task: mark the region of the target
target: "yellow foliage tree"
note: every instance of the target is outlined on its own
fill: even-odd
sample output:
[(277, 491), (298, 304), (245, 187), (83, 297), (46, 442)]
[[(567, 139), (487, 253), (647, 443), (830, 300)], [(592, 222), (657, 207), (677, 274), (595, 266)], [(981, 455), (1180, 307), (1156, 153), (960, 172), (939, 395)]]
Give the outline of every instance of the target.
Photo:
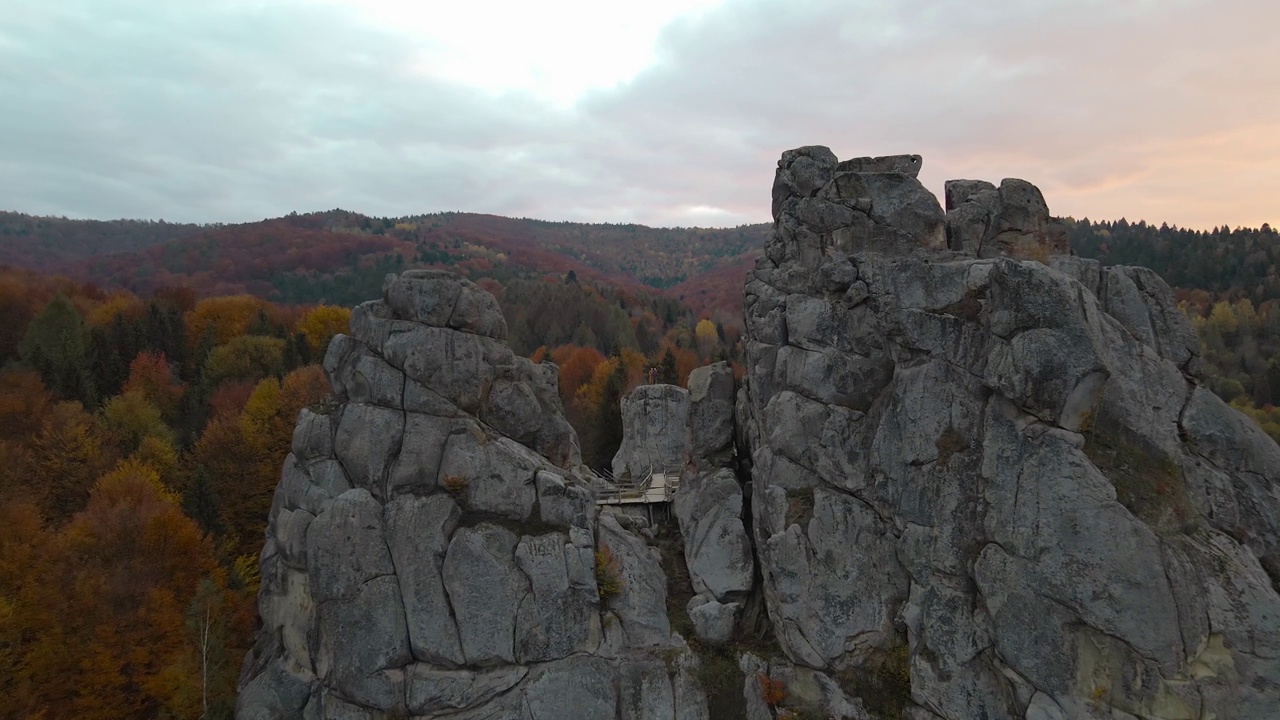
[(349, 308), (337, 306), (321, 305), (306, 312), (298, 321), (294, 327), (294, 332), (300, 333), (306, 338), (314, 357), (318, 357), (335, 335), (348, 332), (351, 313)]
[(137, 448), (128, 458), (144, 465), (155, 471), (167, 488), (175, 488), (180, 474), (180, 470), (178, 454), (171, 439), (155, 435), (147, 435), (139, 444)]
[(105, 327), (111, 325), (118, 315), (129, 321), (140, 317), (147, 311), (143, 302), (131, 293), (124, 292), (112, 296), (88, 312), (85, 319), (88, 327)]
[(1225, 336), (1231, 336), (1235, 334), (1239, 328), (1239, 321), (1230, 303), (1221, 300), (1213, 305), (1208, 321), (1218, 331)]
[(695, 337), (700, 344), (705, 343), (709, 346), (713, 345), (718, 339), (718, 335), (715, 323), (709, 319), (703, 318), (697, 323), (694, 330)]
[(184, 321), (189, 347), (196, 350), (208, 336), (215, 345), (223, 345), (238, 336), (244, 335), (260, 311), (264, 312), (268, 309), (266, 302), (250, 295), (238, 295), (205, 299), (196, 304), (194, 308), (184, 315)]
[(203, 378), (212, 387), (228, 379), (257, 381), (280, 372), (283, 368), (285, 341), (279, 338), (247, 335), (236, 337), (212, 350), (205, 361)]
[(610, 377), (618, 366), (619, 361), (616, 357), (607, 359), (595, 365), (591, 373), (590, 379), (579, 387), (575, 396), (575, 401), (581, 408), (598, 408), (603, 397), (605, 385)]
[(130, 454), (137, 450), (147, 437), (156, 437), (172, 445), (173, 439), (172, 432), (164, 421), (161, 409), (149, 400), (141, 391), (131, 390), (110, 399), (103, 407), (101, 412), (105, 426), (117, 441), (125, 454)]

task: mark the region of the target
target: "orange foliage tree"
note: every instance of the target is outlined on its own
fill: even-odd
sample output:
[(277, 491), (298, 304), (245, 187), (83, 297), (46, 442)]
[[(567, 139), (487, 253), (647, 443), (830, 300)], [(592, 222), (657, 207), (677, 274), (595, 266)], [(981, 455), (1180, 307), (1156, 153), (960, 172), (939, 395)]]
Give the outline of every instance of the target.
[(173, 371), (164, 353), (156, 351), (142, 351), (130, 363), (128, 377), (122, 388), (121, 393), (137, 392), (162, 411), (166, 418), (172, 419), (180, 401), (184, 390), (184, 384), (174, 376)]
[(0, 672), (0, 686), (6, 690), (6, 716), (83, 719), (137, 717), (199, 717), (202, 680), (195, 640), (185, 618), (203, 579), (223, 593), (224, 578), (215, 561), (212, 544), (182, 512), (174, 496), (161, 486), (153, 470), (139, 463), (126, 461), (96, 482), (87, 506), (59, 531), (43, 529), (31, 506), (11, 505), (3, 509), (10, 528), (0, 543), (0, 578), (8, 608), (1, 631), (14, 641), (5, 648), (10, 660)]
[(216, 520), (235, 556), (257, 553), (283, 458), (288, 453), (294, 425), (302, 408), (320, 401), (330, 389), (320, 367), (312, 365), (294, 370), (280, 382), (270, 377), (257, 384), (238, 415), (217, 415), (210, 421), (194, 448), (192, 465), (202, 471), (218, 513)]

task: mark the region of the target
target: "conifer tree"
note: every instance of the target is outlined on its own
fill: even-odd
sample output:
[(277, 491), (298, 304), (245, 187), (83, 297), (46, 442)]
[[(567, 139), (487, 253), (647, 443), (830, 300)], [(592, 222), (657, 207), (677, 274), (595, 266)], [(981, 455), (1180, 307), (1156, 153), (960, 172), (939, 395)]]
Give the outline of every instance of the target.
[(40, 373), (45, 385), (66, 399), (79, 400), (90, 407), (94, 404), (96, 393), (87, 365), (88, 354), (84, 323), (81, 315), (66, 296), (60, 294), (51, 301), (42, 313), (30, 323), (20, 347), (20, 355), (25, 363)]
[(669, 347), (661, 359), (658, 376), (658, 382), (666, 384), (679, 385), (679, 377), (675, 355)]

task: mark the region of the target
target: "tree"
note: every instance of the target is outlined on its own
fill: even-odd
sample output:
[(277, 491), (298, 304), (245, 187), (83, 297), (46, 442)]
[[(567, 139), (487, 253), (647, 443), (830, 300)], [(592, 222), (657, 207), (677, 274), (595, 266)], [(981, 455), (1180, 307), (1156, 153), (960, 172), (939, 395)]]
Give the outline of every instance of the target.
[(351, 313), (350, 309), (344, 307), (328, 305), (320, 305), (306, 312), (295, 324), (294, 331), (300, 333), (305, 337), (311, 352), (310, 357), (321, 358), (329, 342), (335, 335), (348, 332)]
[(156, 407), (142, 392), (135, 390), (114, 397), (104, 405), (101, 412), (105, 426), (116, 440), (123, 453), (127, 455), (137, 450), (147, 437), (156, 437), (172, 446), (173, 434), (164, 421), (160, 408)]
[[(140, 464), (125, 460), (96, 483), (86, 507), (58, 532), (38, 534), (28, 517), (19, 530), (24, 543), (37, 533), (39, 555), (26, 559), (41, 571), (22, 577), (0, 577), (4, 597), (13, 599), (19, 642), (12, 649), (14, 672), (5, 705), (16, 715), (48, 718), (195, 717), (199, 711), (200, 670), (184, 618), (205, 578), (220, 588), (223, 576), (215, 561), (212, 543), (178, 507), (174, 496), (163, 488), (154, 472)], [(31, 549), (5, 541), (0, 549), (0, 571), (19, 554), (30, 555)]]
[(183, 391), (183, 384), (174, 376), (172, 368), (164, 353), (159, 351), (142, 351), (130, 363), (128, 376), (121, 389), (122, 393), (136, 392), (160, 409), (166, 418), (172, 420), (180, 403)]
[(232, 708), (229, 701), (234, 693), (234, 676), (228, 670), (234, 666), (234, 660), (227, 652), (229, 631), (226, 605), (227, 591), (211, 578), (205, 578), (200, 581), (195, 596), (186, 612), (186, 626), (194, 646), (199, 670), (201, 719), (208, 718), (215, 714), (224, 717), (230, 717)]
[(198, 348), (206, 336), (206, 331), (210, 334), (215, 345), (224, 345), (237, 336), (245, 335), (264, 307), (264, 301), (249, 295), (238, 295), (212, 298), (201, 301), (184, 316), (184, 321), (188, 345), (193, 349)]
[(118, 454), (97, 417), (86, 412), (78, 402), (61, 402), (52, 407), (35, 435), (28, 444), (31, 451), (31, 467), (26, 469), (27, 481), (38, 497), (42, 513), (49, 522), (59, 524), (84, 507), (94, 482), (115, 463)]
[(659, 369), (658, 378), (658, 382), (666, 384), (679, 385), (679, 376), (676, 363), (676, 357), (670, 348), (667, 348), (662, 357)]
[(47, 305), (44, 311), (29, 324), (20, 347), (21, 358), (27, 365), (40, 373), (46, 386), (62, 397), (92, 405), (95, 399), (95, 390), (88, 372), (86, 333), (82, 317), (68, 298), (60, 294)]
[(608, 377), (595, 412), (595, 422), (591, 429), (585, 460), (588, 465), (600, 471), (609, 467), (621, 444), (623, 431), (620, 402), (627, 383), (627, 373), (625, 364), (618, 358), (610, 360), (613, 369)]
[(694, 332), (700, 354), (704, 358), (710, 357), (712, 349), (717, 345), (719, 337), (717, 332), (715, 323), (708, 319), (704, 318), (696, 324)]
[(205, 360), (204, 379), (208, 387), (215, 387), (224, 380), (231, 379), (257, 381), (269, 376), (277, 376), (283, 373), (283, 359), (285, 340), (277, 338), (245, 335), (234, 338), (228, 342), (213, 349)]
[(193, 448), (191, 466), (202, 470), (207, 478), (207, 492), (216, 511), (216, 523), (223, 527), (223, 541), (229, 545), (231, 556), (254, 551), (261, 543), (261, 533), (267, 517), (271, 499), (270, 492), (262, 490), (256, 480), (260, 472), (260, 461), (257, 449), (245, 438), (239, 417), (215, 416), (207, 425)]

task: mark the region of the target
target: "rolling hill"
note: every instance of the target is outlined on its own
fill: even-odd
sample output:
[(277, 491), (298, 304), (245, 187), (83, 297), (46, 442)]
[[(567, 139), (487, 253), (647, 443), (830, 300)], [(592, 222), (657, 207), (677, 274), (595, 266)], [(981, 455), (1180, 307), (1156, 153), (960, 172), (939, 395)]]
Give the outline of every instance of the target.
[(286, 303), (326, 302), (349, 305), (376, 293), (386, 273), (412, 267), (451, 267), (472, 278), (491, 277), (502, 283), (513, 278), (568, 273), (628, 290), (684, 296), (697, 312), (733, 320), (740, 316), (741, 276), (765, 241), (770, 227), (764, 224), (725, 229), (653, 228), (639, 225), (554, 222), (464, 213), (445, 213), (399, 218), (375, 218), (335, 209), (236, 225), (178, 225), (139, 221), (82, 221), (9, 214), (0, 215), (0, 263), (46, 272), (55, 271), (108, 288), (121, 287), (144, 294), (166, 286), (185, 286), (204, 296), (247, 293)]

